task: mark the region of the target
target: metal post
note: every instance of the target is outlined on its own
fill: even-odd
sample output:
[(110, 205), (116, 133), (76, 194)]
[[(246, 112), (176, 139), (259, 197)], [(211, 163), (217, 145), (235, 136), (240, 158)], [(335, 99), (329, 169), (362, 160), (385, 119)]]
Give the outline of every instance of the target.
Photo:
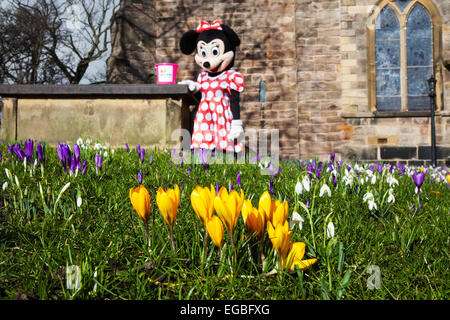
[(429, 95), (431, 104), (431, 158), (432, 166), (436, 168), (436, 144), (435, 123), (435, 113), (436, 91), (435, 93), (436, 80), (433, 75), (432, 75), (428, 81), (428, 83), (430, 91)]

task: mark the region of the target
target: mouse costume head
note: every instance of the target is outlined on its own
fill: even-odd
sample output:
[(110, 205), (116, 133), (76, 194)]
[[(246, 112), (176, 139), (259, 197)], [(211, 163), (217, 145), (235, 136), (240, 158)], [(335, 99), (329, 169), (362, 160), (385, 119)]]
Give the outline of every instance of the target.
[(217, 74), (229, 69), (233, 66), (235, 57), (236, 47), (240, 45), (240, 40), (236, 33), (231, 28), (216, 21), (210, 24), (208, 22), (202, 21), (194, 32), (194, 29), (184, 33), (180, 41), (180, 48), (183, 53), (187, 55), (191, 54), (196, 50), (195, 59), (196, 63), (204, 70), (211, 74)]

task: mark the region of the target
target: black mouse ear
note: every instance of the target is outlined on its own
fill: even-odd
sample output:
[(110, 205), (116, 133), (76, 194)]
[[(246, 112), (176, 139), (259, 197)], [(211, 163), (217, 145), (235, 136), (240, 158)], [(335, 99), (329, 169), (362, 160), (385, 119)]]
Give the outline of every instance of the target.
[(185, 32), (181, 38), (180, 41), (180, 48), (183, 54), (189, 55), (195, 51), (197, 44), (198, 33), (197, 32), (193, 30), (188, 30), (190, 31)]
[(240, 40), (238, 36), (229, 26), (225, 25), (222, 24), (221, 26), (224, 33), (225, 33), (229, 40), (232, 45), (236, 47), (240, 45)]

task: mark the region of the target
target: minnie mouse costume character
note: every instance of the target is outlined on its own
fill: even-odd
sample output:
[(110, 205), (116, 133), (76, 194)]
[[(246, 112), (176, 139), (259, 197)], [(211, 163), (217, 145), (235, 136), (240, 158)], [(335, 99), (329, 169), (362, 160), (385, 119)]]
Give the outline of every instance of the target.
[(240, 39), (231, 28), (215, 20), (212, 24), (202, 21), (195, 31), (191, 30), (184, 33), (180, 41), (180, 48), (183, 54), (190, 55), (196, 50), (195, 61), (203, 70), (199, 75), (196, 82), (189, 80), (184, 80), (179, 83), (188, 85), (190, 91), (194, 93), (201, 92), (201, 98), (195, 120), (191, 145), (191, 149), (219, 149), (231, 152), (243, 152), (243, 145), (239, 142), (235, 143), (234, 140), (240, 138), (244, 132), (240, 118), (239, 94), (244, 90), (244, 79), (241, 73), (231, 69), (234, 63), (236, 48), (240, 43)]

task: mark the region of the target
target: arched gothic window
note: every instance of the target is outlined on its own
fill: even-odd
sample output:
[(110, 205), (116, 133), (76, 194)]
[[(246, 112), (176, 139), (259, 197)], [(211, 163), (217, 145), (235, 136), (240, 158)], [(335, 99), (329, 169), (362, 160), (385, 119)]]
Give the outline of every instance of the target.
[(441, 66), (437, 63), (440, 59), (441, 45), (441, 20), (438, 10), (430, 0), (381, 0), (378, 9), (371, 18), (373, 27), (369, 29), (369, 82), (370, 86), (369, 103), (372, 111), (419, 111), (430, 110), (430, 101), (427, 81), (433, 74), (437, 80), (437, 107), (441, 109), (442, 99), (439, 93), (442, 93), (442, 73)]

